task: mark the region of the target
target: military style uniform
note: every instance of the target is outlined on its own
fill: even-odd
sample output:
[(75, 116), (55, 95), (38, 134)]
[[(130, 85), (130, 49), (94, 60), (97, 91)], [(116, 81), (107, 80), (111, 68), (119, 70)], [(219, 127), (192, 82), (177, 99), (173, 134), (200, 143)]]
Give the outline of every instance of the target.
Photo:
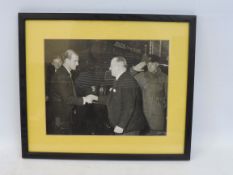
[(167, 100), (167, 75), (163, 73), (159, 68), (156, 73), (146, 72), (141, 72), (137, 74), (134, 76), (138, 83), (141, 88), (143, 97), (143, 108), (145, 116), (148, 122), (148, 124), (152, 134), (157, 132), (164, 132), (165, 130), (166, 119), (165, 112)]

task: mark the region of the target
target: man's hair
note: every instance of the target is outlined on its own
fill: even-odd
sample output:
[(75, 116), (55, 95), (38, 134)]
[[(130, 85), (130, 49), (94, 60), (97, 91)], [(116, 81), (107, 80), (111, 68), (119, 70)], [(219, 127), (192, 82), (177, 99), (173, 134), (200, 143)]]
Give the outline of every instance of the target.
[(53, 57), (51, 61), (52, 62), (55, 60), (61, 59), (62, 61), (62, 57), (59, 55), (57, 55)]
[(113, 58), (116, 59), (117, 62), (122, 62), (124, 67), (127, 68), (127, 63), (126, 59), (122, 56), (117, 56)]
[(71, 59), (72, 55), (74, 54), (78, 55), (74, 50), (70, 49), (69, 49), (67, 50), (66, 50), (62, 56), (62, 60), (64, 63), (65, 59)]

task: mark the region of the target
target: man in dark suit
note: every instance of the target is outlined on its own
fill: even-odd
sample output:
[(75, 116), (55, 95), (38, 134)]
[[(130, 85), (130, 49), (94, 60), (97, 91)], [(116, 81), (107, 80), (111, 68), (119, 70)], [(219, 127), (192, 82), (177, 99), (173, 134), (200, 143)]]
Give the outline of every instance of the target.
[(112, 75), (116, 79), (113, 86), (110, 90), (110, 94), (107, 96), (100, 96), (98, 99), (99, 103), (105, 104), (107, 105), (108, 113), (109, 120), (115, 134), (134, 135), (139, 135), (140, 131), (144, 129), (146, 122), (143, 114), (142, 105), (142, 98), (140, 88), (137, 83), (135, 79), (127, 72), (127, 63), (124, 57), (114, 57), (111, 61), (110, 70)]
[(76, 94), (72, 78), (71, 72), (72, 70), (76, 70), (76, 68), (79, 64), (79, 57), (74, 51), (69, 49), (69, 50), (65, 51), (63, 58), (63, 66), (60, 67), (56, 72), (52, 78), (51, 82), (50, 95), (50, 99), (49, 108), (52, 125), (52, 128), (47, 128), (47, 133), (50, 134), (72, 134), (72, 119), (74, 112), (75, 114), (74, 107), (76, 105), (83, 105), (87, 103), (92, 103), (93, 100), (97, 100), (97, 97), (93, 95), (88, 95), (84, 97), (77, 97)]

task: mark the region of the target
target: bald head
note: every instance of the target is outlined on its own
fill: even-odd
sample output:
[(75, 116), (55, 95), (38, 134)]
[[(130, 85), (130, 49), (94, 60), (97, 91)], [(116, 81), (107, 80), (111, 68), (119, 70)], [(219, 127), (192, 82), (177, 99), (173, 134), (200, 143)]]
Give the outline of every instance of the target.
[(109, 70), (111, 71), (112, 76), (117, 77), (127, 70), (127, 63), (125, 58), (121, 56), (116, 56), (118, 57), (114, 57), (112, 58)]

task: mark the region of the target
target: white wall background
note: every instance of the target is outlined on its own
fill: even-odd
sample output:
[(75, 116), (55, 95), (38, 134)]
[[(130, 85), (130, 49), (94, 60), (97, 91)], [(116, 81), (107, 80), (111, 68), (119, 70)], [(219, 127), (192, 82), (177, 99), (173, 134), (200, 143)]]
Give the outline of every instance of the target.
[[(183, 175), (192, 174), (231, 175), (233, 172), (233, 102), (232, 104), (233, 95), (233, 0), (223, 0), (219, 1), (215, 0), (156, 0), (74, 0), (42, 0), (38, 1), (32, 0), (0, 0), (0, 59), (1, 61), (0, 76), (0, 175), (30, 175), (28, 174), (41, 175), (53, 174), (60, 175), (67, 174), (71, 175), (84, 174), (131, 174), (138, 175), (145, 174), (174, 175), (174, 174)], [(192, 152), (192, 160), (188, 162), (180, 161), (106, 161), (52, 160), (43, 160), (21, 159), (19, 99), (18, 48), (18, 29), (17, 12), (68, 12), (79, 13), (83, 12), (90, 13), (129, 13), (162, 14), (182, 14), (197, 15), (196, 63), (195, 76), (195, 85), (193, 123)]]

